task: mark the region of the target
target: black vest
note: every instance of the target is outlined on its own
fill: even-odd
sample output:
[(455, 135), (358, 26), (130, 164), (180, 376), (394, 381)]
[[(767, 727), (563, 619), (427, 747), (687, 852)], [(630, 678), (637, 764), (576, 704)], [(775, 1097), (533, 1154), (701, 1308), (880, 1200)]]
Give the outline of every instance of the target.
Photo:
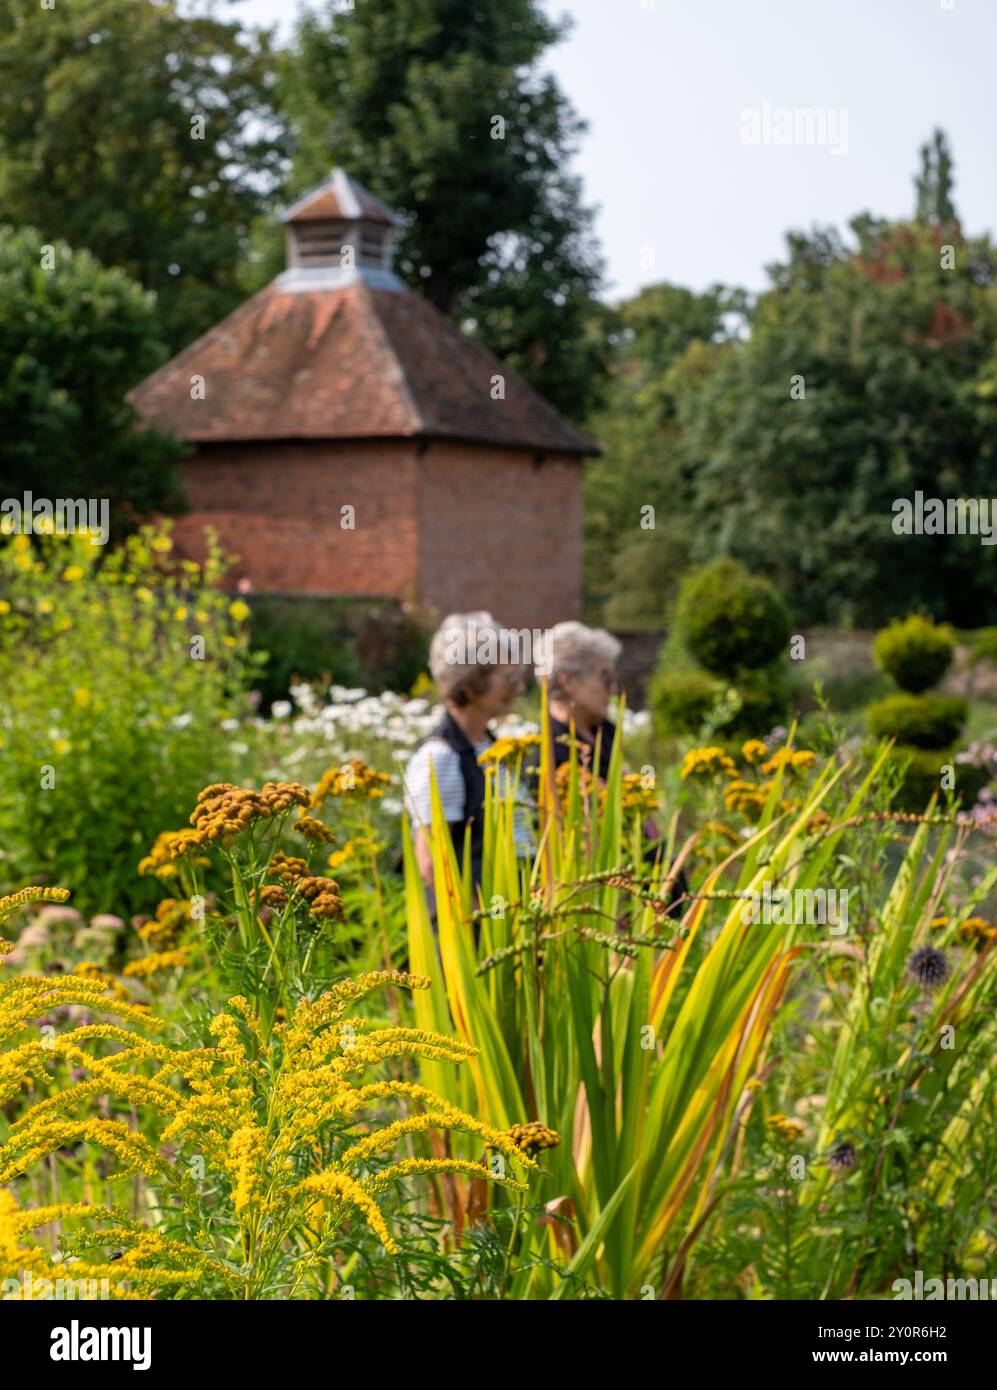
[[(482, 877), (484, 830), (485, 772), (479, 764), (473, 745), (448, 710), (439, 723), (422, 742), (432, 738), (440, 739), (458, 754), (464, 789), (464, 820), (448, 823), (458, 863), (462, 869), (466, 825), (470, 824), (471, 830), (470, 841), (472, 884), (479, 885)], [(486, 730), (489, 743), (494, 741), (494, 736)]]

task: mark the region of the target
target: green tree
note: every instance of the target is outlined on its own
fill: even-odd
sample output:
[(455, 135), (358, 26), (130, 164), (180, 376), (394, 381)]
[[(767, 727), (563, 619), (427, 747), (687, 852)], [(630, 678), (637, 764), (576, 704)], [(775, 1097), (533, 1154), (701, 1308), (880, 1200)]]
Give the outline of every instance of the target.
[(48, 243), (37, 230), (0, 228), (0, 496), (16, 497), (29, 487), (37, 497), (107, 497), (117, 530), (141, 513), (179, 509), (182, 500), (177, 474), (183, 446), (154, 432), (137, 431), (135, 413), (124, 397), (129, 388), (163, 362), (167, 351), (158, 338), (154, 298), (120, 270), (103, 268), (87, 251), (73, 251), (63, 242)]
[(945, 134), (942, 130), (936, 129), (933, 134), (932, 142), (921, 147), (921, 170), (915, 179), (916, 199), (915, 219), (924, 225), (957, 223), (958, 219), (952, 198), (953, 180), (953, 165)]
[(159, 296), (159, 313), (166, 342), (176, 351), (236, 306), (243, 296), (239, 274), (252, 223), (281, 179), (282, 135), (271, 104), (275, 65), (268, 35), (247, 33), (239, 24), (181, 12), (174, 0), (73, 0), (44, 9), (37, 0), (0, 0), (0, 206), (8, 223), (36, 226), (48, 243), (58, 237), (93, 252), (105, 265), (117, 265)]
[(565, 172), (582, 126), (552, 76), (539, 72), (539, 57), (565, 30), (543, 16), (534, 0), (361, 0), (351, 13), (334, 1), (300, 21), (282, 84), (296, 139), (292, 187), (297, 193), (327, 177), (331, 165), (340, 164), (405, 217), (407, 225), (399, 241), (398, 269), (420, 292), (484, 341), (568, 414), (578, 418), (592, 401), (603, 364), (603, 335), (595, 330), (592, 301), (602, 276), (590, 212), (582, 206), (579, 181)]
[(681, 451), (671, 368), (688, 351), (689, 370), (694, 359), (702, 372), (709, 371), (720, 345), (742, 330), (747, 301), (743, 291), (716, 286), (701, 294), (663, 282), (646, 288), (617, 308), (612, 339), (613, 364), (605, 405), (590, 421), (590, 430), (603, 446), (604, 456), (587, 464), (584, 481), (586, 604), (592, 616), (623, 630), (660, 630), (677, 584), (692, 555), (692, 537), (686, 522), (691, 504), (690, 477)]
[(963, 626), (976, 626), (997, 616), (990, 550), (977, 535), (907, 536), (893, 532), (893, 503), (920, 490), (928, 497), (989, 498), (993, 492), (997, 393), (997, 254), (987, 238), (966, 240), (954, 225), (888, 224), (866, 216), (852, 221), (850, 243), (827, 234), (791, 238), (788, 262), (772, 270), (773, 288), (757, 299), (747, 340), (727, 345), (704, 375), (695, 360), (679, 363), (673, 371), (685, 462), (694, 483), (687, 520), (696, 560), (731, 552), (786, 593), (801, 621), (877, 625), (918, 607)]

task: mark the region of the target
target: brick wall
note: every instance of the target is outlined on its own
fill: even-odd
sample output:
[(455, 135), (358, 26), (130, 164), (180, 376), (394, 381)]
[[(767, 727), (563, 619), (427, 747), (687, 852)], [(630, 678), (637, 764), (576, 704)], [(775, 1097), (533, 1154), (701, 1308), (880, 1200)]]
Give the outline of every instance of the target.
[[(231, 573), (231, 583), (246, 576), (260, 592), (361, 595), (414, 599), (417, 564), (416, 505), (416, 460), (413, 445), (392, 442), (318, 443), (292, 441), (201, 446), (198, 455), (186, 465), (185, 478), (192, 512), (177, 521), (174, 534), (182, 553), (197, 556), (203, 552), (203, 526), (215, 527), (225, 550), (242, 557)], [(355, 507), (355, 530), (343, 529), (341, 507)]]
[(419, 459), (419, 587), (422, 598), (443, 612), (490, 609), (498, 621), (510, 627), (544, 627), (581, 614), (581, 518), (580, 463), (573, 457), (547, 456), (538, 464), (532, 453), (434, 442)]
[[(202, 446), (185, 468), (191, 514), (178, 520), (174, 532), (180, 553), (198, 558), (203, 552), (203, 526), (214, 526), (225, 550), (241, 557), (231, 572), (231, 583), (248, 577), (257, 591), (277, 593), (379, 596), (413, 600), (442, 612), (488, 607), (508, 627), (543, 627), (581, 613), (581, 523), (580, 464), (573, 457), (536, 457), (528, 452), (435, 442), (423, 447), (402, 440), (349, 443), (290, 441)], [(356, 530), (342, 529), (341, 506), (355, 507)]]

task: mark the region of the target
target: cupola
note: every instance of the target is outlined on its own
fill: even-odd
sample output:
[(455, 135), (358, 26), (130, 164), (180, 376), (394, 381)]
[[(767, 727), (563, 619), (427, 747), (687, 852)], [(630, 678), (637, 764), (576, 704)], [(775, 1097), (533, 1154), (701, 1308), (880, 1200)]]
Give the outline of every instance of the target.
[(279, 217), (286, 227), (288, 268), (280, 278), (281, 289), (313, 288), (319, 283), (330, 286), (361, 278), (383, 288), (401, 288), (401, 283), (392, 272), (392, 230), (401, 224), (396, 214), (338, 166), (329, 179), (300, 198)]

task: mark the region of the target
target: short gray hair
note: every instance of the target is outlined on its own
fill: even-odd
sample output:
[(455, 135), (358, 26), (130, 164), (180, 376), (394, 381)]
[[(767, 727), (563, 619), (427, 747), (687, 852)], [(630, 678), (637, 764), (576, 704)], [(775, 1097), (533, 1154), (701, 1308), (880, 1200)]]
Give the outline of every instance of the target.
[(484, 610), (466, 613), (455, 613), (447, 616), (432, 638), (429, 653), (429, 669), (442, 697), (464, 705), (469, 698), (484, 692), (493, 667), (477, 661), (477, 651), (482, 638), (492, 637), (496, 651), (501, 630), (490, 613)]
[(601, 660), (615, 666), (622, 649), (622, 644), (606, 630), (591, 628), (578, 621), (567, 621), (556, 625), (546, 634), (544, 660), (536, 664), (536, 674), (538, 681), (546, 674), (552, 692), (560, 688), (560, 676), (566, 674), (582, 676)]

